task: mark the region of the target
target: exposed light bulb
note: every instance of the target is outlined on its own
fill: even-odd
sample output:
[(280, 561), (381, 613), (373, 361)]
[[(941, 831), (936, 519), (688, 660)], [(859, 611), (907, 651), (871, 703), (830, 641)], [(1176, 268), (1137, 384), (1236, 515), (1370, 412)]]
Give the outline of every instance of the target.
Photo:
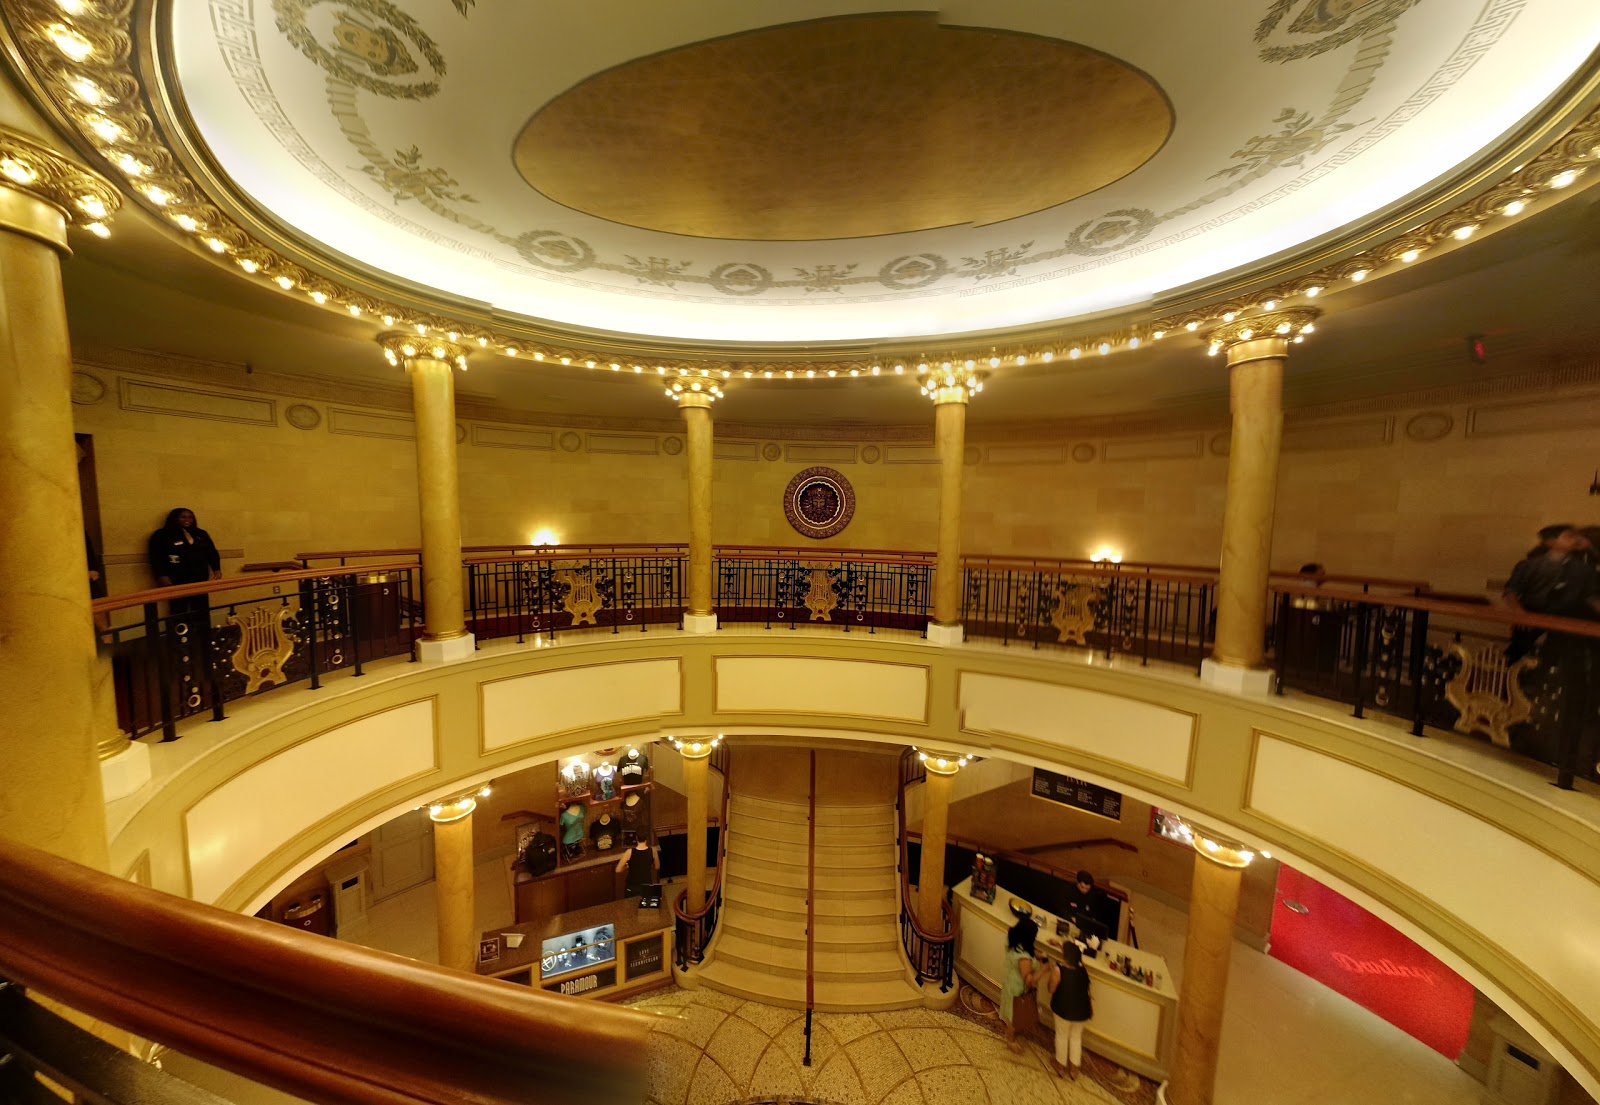
[(1556, 189), (1566, 188), (1576, 181), (1582, 170), (1578, 169), (1567, 169), (1551, 178), (1548, 183), (1551, 188)]
[(1409, 263), (1413, 262), (1420, 257), (1420, 251), (1416, 249), (1411, 249), (1404, 252), (1400, 255), (1401, 262)]
[(93, 46), (85, 37), (66, 25), (52, 22), (46, 29), (46, 35), (61, 52), (74, 62), (82, 62), (93, 53)]
[(1475, 233), (1478, 228), (1474, 223), (1457, 228), (1453, 233), (1453, 237), (1458, 240), (1465, 240), (1471, 237)]
[(1364, 269), (1360, 269), (1350, 273), (1350, 279), (1354, 282), (1358, 283), (1364, 281), (1370, 274), (1370, 270)]
[(1503, 210), (1503, 214), (1509, 217), (1513, 217), (1525, 211), (1526, 205), (1523, 200), (1518, 199), (1511, 201), (1504, 206)]
[(86, 229), (96, 236), (103, 239), (110, 237), (110, 229), (103, 223), (97, 221), (86, 224)]
[(1198, 326), (1198, 321), (1190, 321), (1185, 324), (1185, 329), (1190, 332), (1197, 330)]
[(1321, 294), (1324, 289), (1320, 286), (1311, 286), (1305, 290), (1305, 295), (1309, 298), (1315, 298)]
[(1275, 299), (1269, 299), (1262, 303), (1262, 308), (1267, 311), (1271, 311), (1276, 309), (1278, 305), (1278, 301)]

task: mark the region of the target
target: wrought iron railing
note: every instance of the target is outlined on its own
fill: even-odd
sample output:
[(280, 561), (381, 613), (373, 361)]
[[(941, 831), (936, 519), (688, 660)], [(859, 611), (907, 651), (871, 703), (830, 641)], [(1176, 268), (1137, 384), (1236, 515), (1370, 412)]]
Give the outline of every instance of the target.
[(952, 987), (954, 978), (955, 937), (954, 920), (947, 891), (941, 895), (941, 914), (943, 933), (928, 932), (920, 922), (910, 883), (909, 850), (906, 815), (907, 790), (910, 785), (926, 781), (926, 770), (919, 757), (910, 749), (905, 749), (900, 758), (897, 809), (900, 898), (900, 924), (902, 943), (908, 959), (920, 982), (937, 982), (944, 993)]
[(177, 721), (204, 713), (222, 721), (228, 702), (299, 681), (319, 689), (324, 676), (345, 670), (361, 676), (364, 664), (378, 658), (409, 653), (422, 625), (415, 564), (392, 563), (337, 570), (318, 569), (181, 586), (99, 600), (94, 604), (100, 647), (110, 654), (120, 727), (134, 737), (161, 730), (165, 739), (175, 739)]
[(1068, 644), (1101, 651), (1106, 655), (1128, 654), (1148, 663), (1151, 659), (1197, 665), (1205, 657), (1214, 626), (1215, 576), (1161, 573), (1150, 569), (1067, 561), (1033, 561), (1004, 558), (969, 558), (964, 566), (962, 622), (968, 636), (996, 637), (1006, 644), (1022, 641), (1037, 649), (1041, 644)]
[(761, 623), (767, 628), (817, 623), (849, 631), (888, 628), (925, 631), (932, 592), (933, 565), (930, 557), (845, 550), (718, 550), (714, 562), (716, 609), (721, 623)]
[[(675, 952), (678, 968), (684, 971), (704, 960), (705, 951), (714, 936), (720, 914), (728, 838), (728, 815), (731, 784), (729, 770), (731, 758), (728, 746), (724, 743), (713, 749), (708, 766), (720, 772), (722, 777), (722, 795), (720, 807), (716, 873), (704, 903), (698, 910), (687, 909), (687, 890), (681, 892), (674, 903), (675, 929)], [(705, 842), (690, 842), (691, 846), (697, 843), (703, 847)]]
[(645, 632), (651, 625), (680, 626), (684, 607), (686, 555), (673, 547), (651, 547), (596, 552), (542, 549), (511, 557), (472, 558), (465, 561), (468, 625), (479, 641), (514, 635), (518, 641), (580, 627), (610, 628), (613, 633), (634, 629)]
[(1380, 595), (1347, 589), (1284, 583), (1274, 585), (1273, 661), (1278, 693), (1293, 690), (1346, 703), (1358, 718), (1371, 708), (1409, 720), (1413, 735), (1422, 736), (1428, 726), (1485, 735), (1499, 746), (1557, 767), (1559, 786), (1570, 787), (1574, 775), (1595, 776), (1597, 752), (1584, 741), (1600, 721), (1600, 623), (1544, 617), (1494, 606), (1444, 601), (1424, 596)]

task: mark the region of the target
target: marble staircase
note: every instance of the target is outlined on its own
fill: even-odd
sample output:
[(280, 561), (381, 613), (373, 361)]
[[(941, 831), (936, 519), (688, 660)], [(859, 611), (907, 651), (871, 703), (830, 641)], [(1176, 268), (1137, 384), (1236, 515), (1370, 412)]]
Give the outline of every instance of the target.
[[(923, 997), (900, 947), (896, 828), (893, 804), (868, 805), (821, 805), (817, 806), (814, 973), (816, 1010), (827, 1012), (860, 1012), (921, 1006)], [(734, 793), (730, 796), (727, 851), (721, 914), (705, 963), (693, 972), (700, 985), (773, 1006), (805, 1007), (808, 844), (807, 804)]]

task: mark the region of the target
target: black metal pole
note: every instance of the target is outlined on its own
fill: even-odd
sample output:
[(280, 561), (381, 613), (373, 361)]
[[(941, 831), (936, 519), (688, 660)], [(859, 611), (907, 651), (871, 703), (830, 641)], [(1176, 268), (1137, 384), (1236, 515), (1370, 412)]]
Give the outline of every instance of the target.
[(1365, 671), (1368, 655), (1368, 638), (1370, 634), (1370, 616), (1371, 608), (1366, 602), (1358, 605), (1355, 648), (1354, 670), (1355, 682), (1354, 695), (1355, 699), (1353, 716), (1359, 719), (1364, 717)]
[(164, 742), (177, 740), (171, 692), (171, 660), (164, 635), (161, 631), (157, 602), (144, 603), (145, 634), (148, 647), (153, 649), (157, 673), (158, 701)]
[(302, 580), (301, 585), (301, 610), (306, 627), (311, 689), (320, 689), (320, 667), (318, 641), (319, 624), (316, 580)]
[(1424, 735), (1425, 713), (1427, 705), (1425, 681), (1429, 615), (1427, 610), (1414, 610), (1412, 614), (1411, 628), (1412, 636), (1412, 648), (1410, 662), (1410, 677), (1413, 695), (1413, 714), (1412, 735), (1420, 737)]
[(361, 653), (361, 637), (360, 632), (361, 612), (355, 603), (359, 588), (356, 576), (346, 576), (345, 581), (345, 608), (347, 621), (350, 628), (350, 636), (354, 667), (354, 678), (364, 675)]

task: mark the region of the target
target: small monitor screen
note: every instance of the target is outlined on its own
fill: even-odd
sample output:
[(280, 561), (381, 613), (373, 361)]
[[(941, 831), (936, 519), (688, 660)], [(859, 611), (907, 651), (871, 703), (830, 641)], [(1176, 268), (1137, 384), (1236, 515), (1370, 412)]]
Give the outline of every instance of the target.
[(1103, 942), (1109, 938), (1109, 927), (1102, 922), (1089, 916), (1081, 916), (1074, 920), (1081, 939), (1086, 939), (1091, 936), (1097, 937)]

